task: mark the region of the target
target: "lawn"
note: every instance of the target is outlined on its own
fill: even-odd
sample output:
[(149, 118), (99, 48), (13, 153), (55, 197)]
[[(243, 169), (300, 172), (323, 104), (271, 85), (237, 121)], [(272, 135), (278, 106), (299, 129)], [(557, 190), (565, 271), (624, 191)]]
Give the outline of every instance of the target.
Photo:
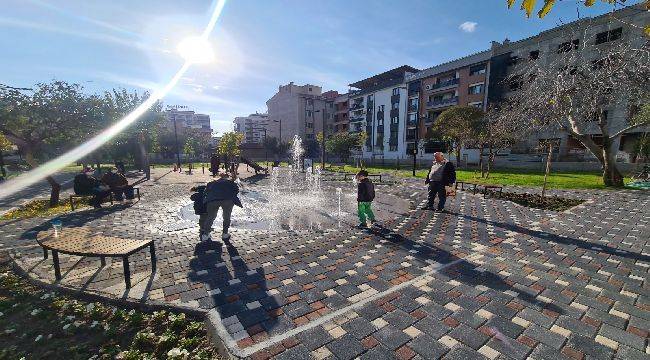
[(80, 301), (54, 292), (44, 291), (14, 274), (6, 262), (0, 265), (0, 359), (115, 359), (214, 359), (216, 353), (208, 341), (203, 322), (193, 320), (180, 313), (161, 311), (149, 313), (105, 305), (101, 303)]
[[(500, 169), (492, 171), (489, 178), (481, 178), (478, 170), (472, 170), (458, 169), (456, 178), (460, 181), (467, 181), (485, 184), (536, 187), (542, 187), (544, 178), (544, 172), (536, 170), (520, 169)], [(602, 178), (600, 172), (564, 172), (551, 172), (548, 181), (548, 188), (553, 189), (601, 189), (605, 188), (602, 182)], [(365, 168), (371, 173), (386, 173), (404, 177), (412, 177), (412, 171), (404, 169), (398, 170), (388, 167), (379, 167), (378, 166)], [(343, 167), (334, 166), (333, 169), (353, 173), (360, 169), (347, 165)], [(416, 171), (416, 177), (424, 179), (428, 171), (421, 169)], [(626, 183), (630, 180), (626, 178)]]

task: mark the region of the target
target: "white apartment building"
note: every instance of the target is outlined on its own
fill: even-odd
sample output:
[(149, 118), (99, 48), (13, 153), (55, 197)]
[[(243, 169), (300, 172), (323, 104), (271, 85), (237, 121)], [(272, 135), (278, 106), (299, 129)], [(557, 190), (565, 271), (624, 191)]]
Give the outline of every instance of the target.
[(268, 115), (266, 114), (255, 113), (244, 117), (236, 117), (234, 120), (234, 131), (244, 134), (243, 143), (249, 144), (254, 143), (260, 144), (264, 142), (264, 137), (279, 137), (278, 126), (271, 126)]
[(184, 133), (186, 129), (191, 129), (210, 136), (212, 135), (212, 131), (210, 123), (210, 116), (205, 114), (198, 114), (193, 111), (173, 109), (167, 109), (165, 113), (167, 120), (166, 126), (169, 131), (174, 132), (175, 127), (179, 135)]
[(404, 159), (408, 157), (406, 142), (407, 107), (408, 97), (405, 76), (417, 72), (417, 69), (405, 65), (357, 82), (350, 84), (350, 87), (358, 89), (349, 91), (349, 131), (353, 133), (365, 132), (367, 136), (365, 144), (360, 155), (366, 160), (375, 161)]

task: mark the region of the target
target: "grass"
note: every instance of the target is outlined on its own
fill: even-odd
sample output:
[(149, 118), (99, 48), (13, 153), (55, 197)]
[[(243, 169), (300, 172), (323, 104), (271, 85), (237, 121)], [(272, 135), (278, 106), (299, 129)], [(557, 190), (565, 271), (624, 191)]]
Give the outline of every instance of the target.
[[(50, 208), (48, 199), (35, 199), (16, 209), (8, 212), (0, 216), (0, 220), (7, 220), (22, 219), (38, 217), (50, 217), (65, 213), (70, 212), (70, 199), (60, 200), (58, 205)], [(88, 198), (76, 199), (75, 204), (76, 208), (82, 208), (89, 207), (89, 201), (92, 197), (86, 197)]]
[[(481, 178), (478, 170), (457, 169), (457, 181), (463, 181), (474, 182), (483, 184), (516, 186), (535, 187), (540, 187), (543, 185), (544, 175), (543, 171), (527, 169), (502, 169), (492, 170), (489, 178)], [(554, 172), (552, 171), (549, 176), (547, 185), (549, 189), (602, 189), (606, 188), (603, 184), (600, 172), (572, 172), (562, 171)], [(371, 173), (386, 173), (403, 177), (412, 177), (412, 171), (404, 169), (397, 170), (393, 167), (387, 167), (376, 166), (365, 168)], [(352, 173), (356, 172), (360, 169), (346, 164), (344, 167), (340, 166), (333, 166), (332, 169)], [(424, 179), (427, 173), (427, 169), (420, 169), (416, 171), (416, 177)], [(627, 177), (624, 182), (631, 181)]]
[(189, 319), (182, 313), (175, 313), (164, 311), (150, 313), (104, 305), (98, 302), (84, 302), (53, 292), (47, 292), (31, 284), (13, 273), (7, 265), (0, 266), (0, 359), (115, 359), (214, 359), (216, 355), (207, 338), (203, 323)]

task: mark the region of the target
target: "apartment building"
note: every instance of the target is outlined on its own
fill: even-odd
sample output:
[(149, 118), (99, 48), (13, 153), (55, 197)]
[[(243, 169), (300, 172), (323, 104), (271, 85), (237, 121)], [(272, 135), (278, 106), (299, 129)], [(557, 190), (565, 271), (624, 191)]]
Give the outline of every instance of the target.
[(406, 157), (406, 106), (408, 98), (405, 78), (419, 70), (409, 66), (405, 65), (348, 85), (356, 90), (349, 91), (349, 131), (354, 133), (365, 132), (367, 136), (365, 146), (362, 147), (362, 155), (364, 159), (394, 160)]
[[(442, 64), (408, 75), (406, 79), (408, 90), (408, 97), (406, 131), (405, 141), (407, 153), (411, 155), (417, 148), (419, 158), (432, 158), (433, 152), (442, 150), (437, 143), (426, 139), (437, 117), (445, 110), (453, 106), (474, 106), (485, 110), (487, 105), (488, 74), (490, 67), (491, 49)], [(424, 147), (419, 150), (418, 143), (422, 143)]]
[(349, 97), (347, 93), (346, 94), (342, 94), (336, 97), (333, 104), (334, 108), (333, 131), (336, 132), (347, 132), (349, 128)]
[(325, 128), (327, 133), (331, 133), (333, 128), (334, 102), (338, 95), (337, 91), (330, 91), (323, 93), (321, 87), (309, 84), (299, 85), (291, 83), (279, 86), (277, 93), (266, 102), (269, 122), (273, 127), (278, 126), (278, 136), (284, 142), (289, 142), (296, 134), (304, 140), (316, 140), (316, 135)]
[(234, 120), (234, 131), (242, 133), (244, 136), (243, 143), (248, 144), (262, 144), (265, 136), (279, 138), (279, 126), (272, 126), (269, 122), (269, 118), (267, 114), (254, 113), (244, 117), (236, 117)]
[(186, 129), (191, 129), (210, 136), (212, 135), (212, 131), (210, 123), (210, 116), (205, 114), (199, 114), (189, 110), (169, 109), (165, 111), (166, 119), (167, 117), (166, 128), (172, 132), (176, 129), (176, 130), (179, 135), (185, 133)]
[[(544, 66), (552, 66), (557, 57), (567, 52), (578, 51), (585, 62), (592, 62), (598, 60), (598, 50), (624, 43), (632, 44), (637, 47), (641, 47), (648, 43), (648, 39), (643, 33), (643, 29), (650, 21), (650, 13), (644, 9), (643, 4), (639, 4), (593, 18), (586, 18), (542, 32), (534, 36), (517, 41), (493, 42), (491, 50), (493, 54), (490, 62), (488, 102), (497, 103), (517, 91), (519, 87), (516, 81), (507, 82), (506, 79), (517, 75), (517, 71), (525, 62), (536, 62)], [(558, 149), (560, 159), (571, 160), (581, 160), (593, 157), (579, 142), (563, 131), (557, 129), (535, 134), (521, 142), (513, 150), (526, 153), (535, 151), (541, 140), (552, 139), (559, 140), (560, 145)], [(624, 127), (629, 122), (630, 110), (628, 105), (622, 102), (608, 108), (605, 114), (611, 124), (610, 133)], [(643, 133), (650, 131), (650, 127), (642, 127), (630, 131), (623, 135), (619, 144), (619, 154), (625, 159), (625, 153), (629, 153)], [(601, 133), (595, 123), (585, 131), (598, 140)]]

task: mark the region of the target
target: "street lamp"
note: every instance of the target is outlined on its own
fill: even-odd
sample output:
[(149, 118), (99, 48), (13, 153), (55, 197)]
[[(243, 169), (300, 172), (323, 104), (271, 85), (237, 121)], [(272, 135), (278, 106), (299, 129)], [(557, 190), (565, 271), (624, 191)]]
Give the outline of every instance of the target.
[(174, 125), (174, 126), (175, 146), (177, 158), (177, 166), (180, 171), (181, 165), (180, 154), (178, 140), (177, 128), (176, 115), (175, 113), (172, 113), (172, 117)]
[[(321, 112), (322, 112), (322, 133), (321, 152), (321, 169), (324, 170), (324, 166), (325, 148), (325, 141), (326, 137), (325, 128), (325, 110), (323, 107), (322, 111), (320, 110), (315, 110), (314, 113)], [(312, 168), (313, 170), (313, 165)]]

